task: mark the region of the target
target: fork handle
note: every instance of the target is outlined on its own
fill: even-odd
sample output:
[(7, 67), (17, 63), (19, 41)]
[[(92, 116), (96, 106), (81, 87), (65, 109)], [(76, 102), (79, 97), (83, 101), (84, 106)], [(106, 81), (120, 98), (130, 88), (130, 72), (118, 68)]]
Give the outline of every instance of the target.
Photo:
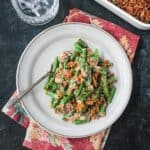
[(26, 95), (36, 86), (44, 79), (49, 75), (50, 71), (46, 73), (34, 83), (28, 88), (26, 89), (16, 96), (12, 98), (7, 102), (6, 107), (8, 108), (14, 104), (15, 102), (19, 101)]

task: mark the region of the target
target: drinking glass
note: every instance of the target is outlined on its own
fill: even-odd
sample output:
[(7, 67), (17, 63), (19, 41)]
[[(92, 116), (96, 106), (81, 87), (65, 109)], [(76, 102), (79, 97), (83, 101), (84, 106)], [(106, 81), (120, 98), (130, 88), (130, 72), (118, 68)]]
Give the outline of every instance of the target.
[(59, 7), (59, 0), (11, 0), (12, 4), (16, 11), (18, 15), (21, 19), (29, 24), (34, 25), (42, 25), (47, 23), (51, 21), (57, 14)]

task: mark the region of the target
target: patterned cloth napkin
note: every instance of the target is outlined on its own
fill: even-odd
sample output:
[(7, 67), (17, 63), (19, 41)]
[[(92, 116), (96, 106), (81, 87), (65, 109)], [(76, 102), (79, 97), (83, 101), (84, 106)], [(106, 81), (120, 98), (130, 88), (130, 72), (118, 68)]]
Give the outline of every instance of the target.
[[(5, 105), (2, 110), (4, 113), (17, 122), (26, 129), (26, 134), (25, 139), (22, 145), (30, 149), (37, 150), (80, 150), (78, 149), (87, 150), (99, 150), (103, 149), (106, 140), (110, 130), (110, 128), (103, 131), (95, 135), (89, 137), (77, 139), (74, 139), (66, 138), (50, 133), (47, 132), (38, 125), (35, 121), (30, 118), (29, 117), (19, 102), (16, 103), (8, 109)], [(115, 38), (118, 40), (123, 47), (131, 63), (133, 59), (136, 51), (136, 50), (139, 39), (139, 36), (136, 35), (128, 31), (117, 25), (105, 20), (88, 14), (78, 9), (74, 9), (70, 10), (69, 15), (65, 18), (64, 22), (82, 22), (90, 24), (94, 24), (108, 32)], [(10, 99), (13, 97), (15, 97), (17, 93), (15, 92)]]

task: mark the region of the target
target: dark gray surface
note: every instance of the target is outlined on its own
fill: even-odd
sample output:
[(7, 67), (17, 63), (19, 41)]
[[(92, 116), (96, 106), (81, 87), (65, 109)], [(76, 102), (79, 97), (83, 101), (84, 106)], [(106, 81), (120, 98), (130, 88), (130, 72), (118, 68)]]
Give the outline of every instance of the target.
[[(92, 0), (62, 0), (61, 7), (57, 16), (52, 22), (42, 26), (32, 26), (25, 23), (20, 20), (13, 9), (9, 0), (0, 0), (0, 109), (5, 104), (8, 98), (15, 89), (15, 77), (17, 64), (20, 56), (23, 50), (29, 41), (38, 33), (44, 29), (55, 24), (62, 22), (66, 14), (67, 15), (70, 8), (77, 7), (94, 15), (99, 16), (120, 25), (129, 30), (141, 36), (141, 38), (134, 61), (132, 66), (133, 70), (133, 74), (134, 82), (132, 95), (129, 104), (127, 108), (121, 117), (113, 126), (104, 150), (150, 150), (150, 31), (143, 31), (136, 29), (124, 21), (107, 10), (100, 6)], [(22, 144), (25, 134), (25, 130), (20, 126), (4, 115), (5, 114), (0, 113), (0, 150), (23, 150)]]

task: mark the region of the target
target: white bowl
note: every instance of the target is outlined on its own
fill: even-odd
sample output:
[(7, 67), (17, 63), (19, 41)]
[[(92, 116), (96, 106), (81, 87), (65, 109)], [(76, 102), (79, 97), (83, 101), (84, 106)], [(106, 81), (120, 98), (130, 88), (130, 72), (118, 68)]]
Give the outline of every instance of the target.
[(132, 86), (132, 78), (131, 67), (127, 57), (123, 49), (117, 41), (109, 34), (101, 29), (91, 25), (80, 23), (64, 23), (49, 28), (45, 30), (36, 36), (28, 45), (25, 49), (20, 59), (17, 70), (16, 81), (18, 92), (22, 91), (28, 87), (45, 73), (50, 68), (51, 64), (56, 56), (60, 55), (64, 50), (69, 50), (73, 49), (73, 44), (76, 40), (79, 37), (87, 42), (88, 46), (94, 49), (98, 47), (100, 55), (103, 55), (103, 57), (110, 60), (114, 65), (112, 72), (114, 72), (118, 79), (116, 86), (117, 90), (113, 99), (107, 110), (106, 116), (100, 119), (81, 125), (75, 125), (72, 123), (63, 121), (61, 116), (55, 113), (53, 109), (50, 106), (49, 97), (45, 95), (43, 88), (45, 83), (45, 80), (42, 82), (31, 92), (25, 97), (23, 98), (22, 103), (24, 107), (30, 116), (32, 118), (37, 121), (38, 124), (49, 132), (53, 132), (53, 133), (68, 137), (77, 138), (88, 136), (107, 128), (113, 124), (120, 116), (123, 112), (127, 105), (130, 97)]

